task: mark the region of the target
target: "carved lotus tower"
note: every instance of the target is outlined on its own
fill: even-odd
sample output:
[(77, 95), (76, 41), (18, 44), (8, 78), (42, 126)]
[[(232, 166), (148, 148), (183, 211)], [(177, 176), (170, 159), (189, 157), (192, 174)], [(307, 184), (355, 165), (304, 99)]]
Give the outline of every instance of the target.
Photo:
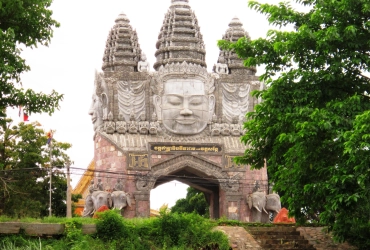
[[(163, 22), (156, 45), (156, 61), (153, 66), (155, 71), (151, 71), (145, 55), (141, 50), (137, 34), (125, 14), (120, 14), (108, 35), (103, 60), (102, 72), (96, 72), (93, 101), (90, 111), (95, 131), (94, 144), (95, 179), (102, 178), (106, 189), (111, 190), (119, 178), (123, 180), (125, 191), (131, 194), (132, 206), (123, 213), (125, 217), (148, 217), (150, 210), (150, 191), (157, 186), (172, 180), (178, 180), (204, 192), (210, 207), (211, 217), (216, 218), (223, 216), (233, 219), (244, 221), (250, 221), (250, 210), (246, 202), (246, 196), (251, 193), (257, 180), (262, 189), (267, 191), (267, 173), (265, 168), (257, 171), (250, 170), (249, 166), (237, 165), (232, 162), (233, 157), (244, 154), (245, 146), (240, 141), (240, 136), (244, 133), (242, 124), (246, 113), (252, 110), (259, 100), (251, 96), (251, 91), (262, 88), (253, 68), (246, 68), (234, 52), (221, 51), (212, 73), (207, 71), (205, 59), (206, 51), (198, 21), (187, 0), (172, 0)], [(235, 18), (229, 23), (229, 28), (221, 38), (235, 41), (242, 36), (248, 36), (239, 20)]]

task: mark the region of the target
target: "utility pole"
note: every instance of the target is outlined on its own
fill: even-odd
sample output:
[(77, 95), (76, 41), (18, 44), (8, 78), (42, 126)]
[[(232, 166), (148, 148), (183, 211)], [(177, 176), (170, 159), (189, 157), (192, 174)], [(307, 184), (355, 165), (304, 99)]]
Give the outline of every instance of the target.
[(47, 138), (47, 143), (49, 147), (49, 152), (50, 170), (50, 183), (49, 192), (50, 190), (49, 199), (49, 217), (53, 216), (52, 215), (52, 146), (53, 132), (55, 131), (50, 130), (47, 134), (48, 140)]
[(67, 207), (67, 212), (66, 216), (67, 218), (71, 218), (72, 217), (71, 206), (71, 194), (70, 177), (70, 167), (71, 163), (68, 161), (66, 162), (67, 168), (67, 199), (66, 203)]
[(53, 216), (52, 215), (52, 206), (51, 208), (52, 200), (52, 144), (50, 140), (49, 145), (49, 149), (50, 165), (50, 179), (49, 196), (49, 217)]

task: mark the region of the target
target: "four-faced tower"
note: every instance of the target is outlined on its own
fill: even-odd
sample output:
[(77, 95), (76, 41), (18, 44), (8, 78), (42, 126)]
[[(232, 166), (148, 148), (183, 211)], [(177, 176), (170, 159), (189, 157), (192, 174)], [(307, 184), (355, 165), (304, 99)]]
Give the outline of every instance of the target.
[[(156, 44), (156, 61), (153, 66), (155, 71), (151, 71), (145, 55), (141, 49), (136, 31), (131, 26), (126, 14), (120, 14), (108, 35), (103, 59), (102, 72), (96, 72), (93, 99), (90, 111), (95, 132), (94, 145), (95, 178), (105, 180), (106, 190), (114, 186), (119, 179), (123, 181), (124, 190), (131, 195), (131, 207), (124, 212), (124, 217), (148, 217), (150, 212), (150, 191), (157, 186), (172, 180), (178, 180), (204, 192), (206, 199), (210, 206), (210, 214), (214, 219), (224, 216), (230, 219), (249, 221), (250, 211), (246, 201), (246, 196), (251, 193), (256, 181), (267, 191), (267, 176), (266, 169), (250, 170), (249, 166), (237, 165), (233, 162), (233, 157), (243, 154), (246, 148), (240, 141), (240, 136), (244, 133), (242, 124), (246, 113), (252, 110), (259, 100), (251, 96), (251, 91), (262, 88), (255, 74), (257, 69), (244, 67), (241, 59), (232, 51), (221, 51), (211, 73), (207, 71), (205, 59), (206, 51), (198, 21), (187, 0), (173, 0), (165, 16)], [(248, 35), (238, 18), (234, 18), (230, 23), (226, 33), (220, 38), (233, 41)]]

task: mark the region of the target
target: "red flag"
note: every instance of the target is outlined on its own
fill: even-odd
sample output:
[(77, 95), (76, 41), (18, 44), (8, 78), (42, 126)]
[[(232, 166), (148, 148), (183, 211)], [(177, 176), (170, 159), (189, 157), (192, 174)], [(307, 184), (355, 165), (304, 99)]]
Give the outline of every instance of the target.
[(25, 112), (22, 106), (23, 105), (20, 105), (19, 108), (19, 118), (20, 116), (23, 122), (29, 121), (28, 119), (29, 117), (26, 111)]
[(28, 119), (29, 117), (27, 113), (25, 112), (23, 112), (23, 120), (24, 122), (29, 121)]
[(53, 136), (53, 134), (51, 130), (50, 130), (47, 134), (47, 143), (49, 146), (52, 140)]

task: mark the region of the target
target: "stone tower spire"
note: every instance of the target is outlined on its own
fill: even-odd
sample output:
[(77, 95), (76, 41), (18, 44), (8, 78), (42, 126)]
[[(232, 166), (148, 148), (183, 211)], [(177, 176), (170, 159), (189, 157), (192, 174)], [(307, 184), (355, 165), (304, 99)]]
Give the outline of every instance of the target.
[[(246, 74), (253, 74), (253, 76), (256, 72), (256, 68), (246, 68), (243, 64), (243, 60), (239, 58), (238, 57), (236, 53), (232, 51), (223, 51), (221, 50), (219, 54), (218, 63), (222, 63), (227, 64), (229, 70), (229, 74), (232, 74), (238, 72), (236, 71), (242, 72)], [(224, 40), (228, 40), (232, 42), (236, 42), (239, 38), (244, 37), (250, 38), (249, 33), (244, 30), (243, 25), (240, 20), (236, 17), (235, 16), (229, 24), (229, 28), (226, 31), (225, 35), (223, 35), (222, 39)]]
[(200, 28), (198, 25), (198, 21), (194, 13), (191, 9), (187, 0), (171, 0), (171, 6), (165, 16), (162, 27), (160, 31), (156, 45), (157, 50), (155, 54), (157, 60), (153, 69), (158, 70), (160, 66), (168, 64), (186, 62), (206, 67), (205, 56), (206, 52), (202, 34), (200, 32)]
[(107, 38), (105, 52), (104, 51), (102, 70), (105, 72), (114, 71), (118, 71), (133, 72), (137, 71), (137, 64), (140, 59), (141, 55), (141, 51), (136, 31), (131, 28), (130, 22), (126, 15), (122, 13), (115, 19), (115, 24), (110, 31)]

